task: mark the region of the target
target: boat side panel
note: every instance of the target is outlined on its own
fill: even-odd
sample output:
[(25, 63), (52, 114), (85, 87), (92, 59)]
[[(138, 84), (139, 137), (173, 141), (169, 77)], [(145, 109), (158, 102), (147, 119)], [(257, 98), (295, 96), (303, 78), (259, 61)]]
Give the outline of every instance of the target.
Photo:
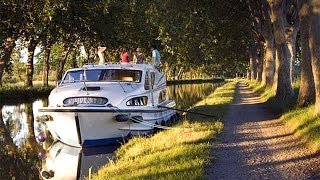
[(75, 117), (75, 113), (73, 112), (66, 112), (62, 113), (56, 112), (49, 112), (48, 115), (52, 116), (53, 120), (51, 121), (47, 121), (46, 124), (49, 130), (53, 136), (67, 144), (75, 146), (79, 146), (79, 139)]
[[(123, 133), (119, 128), (128, 124), (129, 123), (128, 121), (124, 122), (119, 122), (115, 120), (115, 115), (116, 117), (117, 113), (111, 112), (80, 112), (78, 113), (80, 129), (82, 140), (81, 144), (84, 146), (90, 146), (108, 144), (113, 144), (117, 142), (120, 138), (125, 136), (128, 134), (123, 134)], [(91, 140), (95, 140), (96, 145), (95, 143)]]

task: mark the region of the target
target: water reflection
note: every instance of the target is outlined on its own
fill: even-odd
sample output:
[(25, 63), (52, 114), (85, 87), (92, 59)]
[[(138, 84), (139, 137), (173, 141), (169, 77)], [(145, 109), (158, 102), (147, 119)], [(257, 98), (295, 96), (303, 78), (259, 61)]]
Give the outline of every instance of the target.
[(34, 137), (33, 124), (33, 109), (31, 104), (28, 105), (22, 104), (15, 106), (6, 106), (0, 105), (1, 112), (0, 115), (0, 134), (0, 171), (1, 179), (20, 179), (23, 177), (30, 179), (38, 179), (39, 175), (39, 162), (37, 156), (37, 152), (40, 146), (36, 141)]
[[(81, 149), (68, 146), (61, 143), (46, 140), (44, 144), (35, 139), (42, 129), (42, 125), (34, 120), (38, 112), (38, 108), (42, 107), (47, 105), (47, 100), (36, 100), (31, 103), (22, 103), (14, 105), (0, 105), (0, 175), (1, 179), (22, 179), (38, 179), (43, 176), (43, 172), (48, 172), (50, 177), (50, 170), (54, 172), (55, 179), (74, 179), (78, 177), (83, 177), (88, 175), (88, 171), (92, 165), (94, 171), (102, 164), (106, 164), (116, 147), (105, 147)], [(203, 84), (189, 84), (168, 86), (168, 96), (176, 101), (177, 108), (182, 109), (187, 109), (200, 100), (211, 93), (219, 84), (205, 83)], [(44, 151), (46, 159), (39, 160), (38, 153)]]
[(83, 179), (89, 176), (89, 174), (97, 172), (98, 169), (109, 162), (110, 160), (114, 158), (114, 152), (119, 146), (106, 146), (90, 148), (80, 148), (74, 147), (64, 144), (60, 142), (54, 142), (46, 151), (46, 156), (42, 162), (42, 167), (40, 175), (44, 179), (59, 179), (63, 180), (68, 179)]
[(185, 84), (168, 86), (167, 89), (169, 97), (170, 98), (175, 100), (177, 105), (177, 108), (182, 109), (187, 109), (189, 108), (197, 102), (203, 99), (211, 93), (220, 85), (222, 85), (219, 83), (204, 83), (200, 84)]

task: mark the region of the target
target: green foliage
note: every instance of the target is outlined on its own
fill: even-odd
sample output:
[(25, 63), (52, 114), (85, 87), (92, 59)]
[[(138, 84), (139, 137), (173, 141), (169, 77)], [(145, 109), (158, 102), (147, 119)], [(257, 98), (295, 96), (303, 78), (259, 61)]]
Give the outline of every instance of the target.
[(63, 50), (63, 48), (64, 44), (61, 42), (57, 42), (59, 43), (56, 43), (52, 46), (51, 51), (50, 60), (50, 64), (51, 70), (56, 71), (58, 70), (59, 64), (59, 63), (61, 60), (64, 48)]
[[(53, 46), (50, 64), (52, 71), (56, 71), (64, 50), (69, 48), (77, 52), (70, 57), (77, 60), (67, 63), (65, 69), (75, 65), (79, 66), (85, 62), (89, 62), (96, 58), (95, 50), (99, 46), (107, 46), (107, 60), (118, 62), (119, 48), (124, 47), (131, 49), (141, 47), (147, 57), (150, 57), (150, 44), (157, 44), (161, 53), (163, 65), (167, 67), (177, 67), (176, 72), (172, 69), (168, 68), (164, 71), (169, 75), (182, 77), (191, 76), (187, 74), (197, 73), (208, 76), (215, 75), (232, 75), (236, 72), (244, 72), (247, 62), (246, 51), (248, 44), (249, 20), (250, 16), (247, 4), (237, 0), (221, 1), (216, 0), (190, 1), (164, 0), (149, 1), (93, 0), (69, 0), (65, 1), (45, 0), (20, 1), (11, 0), (0, 2), (0, 9), (2, 21), (0, 25), (1, 31), (0, 40), (14, 33), (16, 39), (20, 38), (27, 46), (31, 37), (39, 45), (44, 48)], [(81, 46), (85, 46), (86, 56), (79, 55)], [(34, 72), (41, 74), (41, 59)], [(57, 49), (57, 45), (62, 49)]]

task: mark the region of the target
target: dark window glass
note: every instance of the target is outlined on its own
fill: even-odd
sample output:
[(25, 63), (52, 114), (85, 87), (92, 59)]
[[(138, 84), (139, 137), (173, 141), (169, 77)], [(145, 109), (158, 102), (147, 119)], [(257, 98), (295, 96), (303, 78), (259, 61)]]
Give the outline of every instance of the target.
[(67, 72), (63, 81), (64, 83), (80, 81), (84, 80), (89, 81), (117, 81), (134, 82), (138, 83), (141, 82), (141, 76), (142, 72), (138, 70), (133, 70), (113, 69), (93, 69), (89, 70), (81, 70), (71, 71)]

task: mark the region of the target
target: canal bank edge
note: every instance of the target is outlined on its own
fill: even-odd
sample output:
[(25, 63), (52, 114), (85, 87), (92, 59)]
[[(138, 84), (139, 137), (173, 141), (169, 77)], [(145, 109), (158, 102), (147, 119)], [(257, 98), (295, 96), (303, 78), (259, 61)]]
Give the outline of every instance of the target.
[[(7, 104), (15, 104), (19, 103), (30, 102), (34, 99), (39, 98), (39, 99), (46, 98), (48, 97), (50, 93), (55, 87), (55, 86), (50, 85), (48, 86), (36, 86), (29, 88), (27, 88), (23, 86), (12, 86), (4, 87), (0, 88), (0, 105)], [(206, 83), (221, 83), (226, 81), (222, 78), (213, 78), (211, 79), (191, 79), (173, 80), (169, 80), (167, 81), (167, 85), (187, 84)]]
[(93, 175), (92, 179), (144, 179), (198, 179), (204, 177), (204, 171), (205, 167), (212, 158), (210, 151), (212, 144), (212, 139), (217, 137), (222, 130), (223, 125), (220, 120), (227, 111), (229, 106), (233, 100), (236, 87), (237, 81), (231, 81), (219, 87), (205, 99), (201, 101), (191, 110), (206, 113), (215, 113), (220, 119), (211, 119), (207, 117), (202, 117), (195, 115), (187, 115), (183, 121), (175, 125), (176, 128), (160, 132), (150, 137), (140, 137), (134, 138), (119, 148), (116, 152), (116, 159), (111, 161), (109, 164), (99, 170), (97, 174)]

